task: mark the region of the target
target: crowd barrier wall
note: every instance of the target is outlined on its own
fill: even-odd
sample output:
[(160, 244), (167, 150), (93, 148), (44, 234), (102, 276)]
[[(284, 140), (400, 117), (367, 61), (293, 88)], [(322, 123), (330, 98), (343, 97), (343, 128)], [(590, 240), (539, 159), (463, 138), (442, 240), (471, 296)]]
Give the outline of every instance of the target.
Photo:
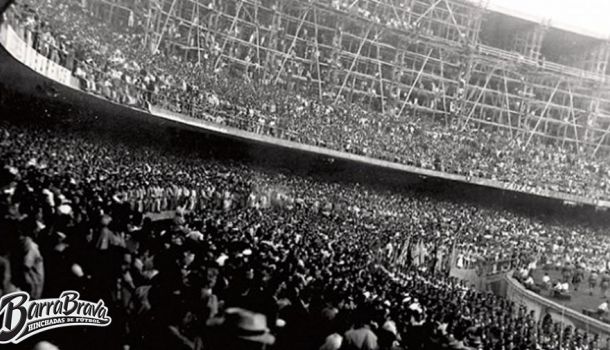
[(479, 275), (475, 269), (462, 269), (455, 267), (450, 269), (450, 276), (458, 279), (467, 283), (468, 286), (473, 287), (479, 290), (485, 290), (485, 278)]
[(577, 327), (589, 332), (607, 336), (610, 335), (610, 325), (583, 314), (546, 298), (527, 289), (512, 277), (512, 272), (506, 275), (506, 297), (517, 304), (524, 306), (530, 311), (534, 311), (535, 320), (539, 321), (548, 313), (552, 318), (554, 322), (562, 323), (565, 326)]
[(149, 110), (151, 114), (161, 118), (177, 121), (227, 134), (231, 134), (257, 141), (271, 143), (286, 147), (319, 154), (361, 162), (416, 174), (422, 176), (462, 182), (506, 191), (519, 192), (525, 194), (559, 200), (564, 202), (575, 203), (594, 206), (600, 208), (610, 208), (610, 202), (541, 189), (479, 178), (447, 173), (435, 170), (425, 169), (396, 163), (334, 150), (316, 146), (307, 145), (291, 141), (284, 140), (269, 136), (254, 133), (227, 126), (220, 126), (178, 113), (172, 112), (157, 106), (150, 106)]
[[(312, 146), (245, 131), (232, 127), (219, 125), (165, 110), (155, 106), (151, 106), (147, 112), (151, 115), (161, 119), (177, 122), (193, 127), (236, 138), (288, 148), (349, 161), (356, 161), (367, 165), (405, 172), (424, 178), (433, 178), (441, 180), (454, 181), (530, 196), (534, 195), (541, 198), (575, 204), (586, 205), (604, 209), (610, 208), (610, 202), (586, 197), (493, 180), (448, 173), (435, 170), (420, 168), (334, 150), (316, 146)], [(0, 26), (0, 43), (13, 58), (43, 76), (82, 93), (87, 94), (101, 100), (106, 99), (81, 90), (79, 80), (72, 75), (70, 71), (36, 52), (23, 41), (12, 27), (5, 23)], [(107, 101), (128, 110), (134, 108)]]
[(24, 41), (15, 31), (12, 27), (7, 24), (0, 25), (0, 42), (7, 50), (16, 59), (32, 69), (48, 78), (67, 86), (78, 89), (80, 84), (77, 79), (72, 75), (71, 71), (45, 57), (37, 52)]
[(469, 285), (481, 291), (486, 292), (490, 291), (497, 295), (505, 297), (506, 295), (505, 276), (519, 265), (519, 260), (515, 259), (504, 259), (492, 261), (490, 260), (477, 260), (471, 264), (467, 263), (460, 268), (453, 262), (449, 273), (451, 277), (454, 277), (465, 282)]

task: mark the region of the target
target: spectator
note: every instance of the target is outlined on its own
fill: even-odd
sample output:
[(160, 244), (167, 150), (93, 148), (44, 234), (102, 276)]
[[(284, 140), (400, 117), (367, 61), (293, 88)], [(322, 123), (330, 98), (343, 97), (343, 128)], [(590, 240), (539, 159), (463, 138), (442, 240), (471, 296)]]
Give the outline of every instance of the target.
[(269, 346), (273, 345), (275, 341), (275, 337), (269, 333), (269, 329), (264, 315), (237, 308), (231, 308), (226, 310), (223, 318), (219, 320), (215, 320), (210, 324), (214, 329), (216, 339), (215, 348), (224, 349), (248, 350), (253, 349), (265, 349)]
[(545, 272), (543, 277), (542, 278), (543, 285), (544, 285), (546, 289), (550, 289), (551, 285), (551, 279), (548, 273), (549, 272)]
[(608, 300), (604, 300), (598, 307), (597, 311), (599, 316), (602, 316), (608, 313)]

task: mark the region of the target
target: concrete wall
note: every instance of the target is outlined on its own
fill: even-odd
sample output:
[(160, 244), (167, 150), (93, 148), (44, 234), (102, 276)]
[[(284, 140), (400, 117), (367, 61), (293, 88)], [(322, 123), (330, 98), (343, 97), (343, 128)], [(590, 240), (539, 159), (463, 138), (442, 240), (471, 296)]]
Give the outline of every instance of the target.
[(601, 322), (590, 317), (585, 316), (581, 313), (563, 306), (528, 290), (512, 277), (512, 272), (506, 276), (507, 287), (506, 292), (507, 298), (519, 305), (525, 306), (529, 310), (534, 311), (536, 320), (543, 318), (547, 313), (551, 315), (552, 319), (556, 322), (560, 322), (567, 326), (571, 326), (586, 330), (591, 333), (595, 333), (607, 336), (610, 335), (610, 325)]

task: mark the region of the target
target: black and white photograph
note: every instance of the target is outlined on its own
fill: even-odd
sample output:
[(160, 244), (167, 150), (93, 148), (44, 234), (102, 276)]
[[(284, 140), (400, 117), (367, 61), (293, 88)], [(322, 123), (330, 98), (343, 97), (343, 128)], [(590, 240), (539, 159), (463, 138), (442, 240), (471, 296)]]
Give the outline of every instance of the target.
[(0, 0), (0, 349), (51, 350), (610, 350), (610, 0)]

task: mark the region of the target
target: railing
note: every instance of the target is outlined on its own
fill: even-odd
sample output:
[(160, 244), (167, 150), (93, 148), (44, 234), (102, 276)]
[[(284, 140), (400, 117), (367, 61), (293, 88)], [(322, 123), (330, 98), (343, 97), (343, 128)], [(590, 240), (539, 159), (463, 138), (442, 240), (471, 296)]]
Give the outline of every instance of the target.
[[(394, 168), (426, 176), (431, 176), (480, 185), (488, 187), (535, 195), (588, 205), (610, 208), (610, 202), (567, 193), (548, 190), (544, 188), (506, 182), (451, 173), (396, 163), (396, 159), (404, 159), (405, 154), (395, 154), (391, 152), (378, 152), (377, 157), (381, 156), (389, 161), (378, 159), (371, 159), (371, 157), (356, 150), (336, 150), (328, 149), (328, 143), (316, 143), (312, 146), (300, 145), (300, 148), (310, 149), (316, 152), (328, 154), (334, 157), (345, 158), (371, 163), (377, 165)], [(248, 130), (247, 138), (254, 138), (254, 133), (270, 135), (268, 142), (279, 143), (279, 138), (287, 139), (291, 142), (309, 143), (306, 136), (277, 126), (262, 125), (251, 118), (241, 116), (245, 110), (238, 108), (234, 108), (228, 112), (210, 105), (202, 104), (186, 104), (182, 102), (178, 112), (184, 112), (197, 117), (197, 119), (189, 118), (199, 122), (203, 119), (211, 122), (223, 118), (222, 123), (238, 130)], [(131, 107), (135, 107), (148, 111), (147, 102), (174, 109), (174, 99), (166, 94), (158, 94), (123, 81), (121, 83), (137, 92), (138, 95), (135, 102), (127, 105)], [(15, 57), (19, 60), (19, 55), (14, 51), (24, 51), (25, 42), (17, 36), (10, 26), (4, 23), (0, 30), (0, 43)], [(51, 74), (54, 70), (37, 69), (33, 64), (20, 60), (24, 64), (53, 80), (58, 80), (56, 74)], [(38, 60), (41, 67), (57, 64), (39, 54)], [(89, 68), (100, 74), (109, 74), (89, 65)], [(74, 81), (66, 85), (76, 89)], [(9, 41), (19, 39), (19, 43), (15, 44)], [(119, 103), (126, 104), (124, 101), (113, 101)], [(113, 100), (107, 96), (101, 96), (107, 99)], [(85, 61), (77, 64), (86, 65)], [(356, 156), (348, 156), (349, 152)], [(292, 143), (290, 147), (296, 147)], [(99, 91), (96, 95), (100, 97)], [(173, 91), (168, 94), (173, 95)]]
[(72, 75), (71, 71), (42, 55), (31, 47), (27, 46), (12, 28), (6, 24), (2, 24), (3, 28), (0, 31), (0, 41), (11, 54), (18, 60), (39, 73), (47, 77), (64, 85), (74, 88), (78, 88), (78, 80)]
[(485, 55), (497, 57), (507, 61), (516, 62), (522, 64), (526, 64), (531, 66), (540, 68), (560, 74), (567, 75), (602, 82), (607, 82), (607, 76), (603, 74), (593, 72), (577, 68), (567, 66), (552, 62), (545, 61), (542, 65), (537, 61), (514, 52), (507, 51), (489, 46), (485, 45), (480, 45), (480, 53)]

